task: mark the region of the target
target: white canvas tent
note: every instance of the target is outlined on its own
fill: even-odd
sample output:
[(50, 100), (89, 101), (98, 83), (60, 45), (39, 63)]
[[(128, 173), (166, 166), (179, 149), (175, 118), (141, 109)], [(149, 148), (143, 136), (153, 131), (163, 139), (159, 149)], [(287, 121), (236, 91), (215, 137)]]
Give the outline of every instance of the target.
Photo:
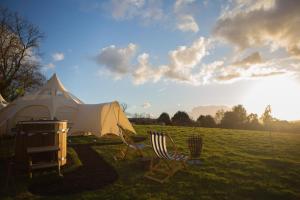
[(77, 135), (85, 133), (91, 133), (99, 137), (108, 134), (112, 134), (119, 135), (119, 129), (117, 125), (118, 124), (135, 133), (134, 129), (121, 108), (118, 102), (114, 102), (98, 104), (85, 104), (66, 90), (56, 75), (55, 73), (40, 90), (33, 94), (26, 95), (12, 102), (0, 111), (0, 134), (6, 132), (6, 133), (18, 123), (16, 122), (27, 120), (51, 119), (68, 120), (69, 124), (71, 128), (68, 134)]
[(6, 107), (7, 103), (8, 104), (2, 96), (0, 93), (0, 110), (5, 107)]

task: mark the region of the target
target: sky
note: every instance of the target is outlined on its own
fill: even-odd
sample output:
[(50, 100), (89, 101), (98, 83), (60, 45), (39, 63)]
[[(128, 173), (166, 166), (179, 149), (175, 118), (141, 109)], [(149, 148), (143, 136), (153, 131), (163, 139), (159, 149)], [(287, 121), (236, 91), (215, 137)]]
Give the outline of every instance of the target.
[(67, 0), (53, 0), (49, 1), (29, 0), (1, 0), (0, 5), (18, 13), (40, 29), (46, 36), (41, 42), (39, 59), (42, 65), (42, 72), (49, 79), (55, 72), (69, 91), (86, 103), (99, 103), (117, 100), (128, 105), (127, 113), (146, 113), (156, 118), (161, 112), (167, 112), (171, 115), (180, 110), (190, 113), (198, 107), (209, 106), (233, 106), (239, 104), (243, 104), (249, 113), (253, 112), (260, 115), (267, 105), (271, 105), (273, 116), (280, 119), (293, 120), (300, 119), (300, 39), (300, 1), (296, 0), (171, 0)]

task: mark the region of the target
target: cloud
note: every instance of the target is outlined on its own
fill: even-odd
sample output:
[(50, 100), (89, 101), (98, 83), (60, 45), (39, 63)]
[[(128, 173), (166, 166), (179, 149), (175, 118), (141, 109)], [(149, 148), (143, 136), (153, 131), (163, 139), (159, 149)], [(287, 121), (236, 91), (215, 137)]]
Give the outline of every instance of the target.
[(42, 61), (41, 57), (37, 54), (33, 48), (30, 48), (26, 50), (24, 54), (24, 59), (22, 60), (22, 64), (37, 64), (41, 62), (42, 62)]
[(192, 84), (199, 84), (197, 79), (193, 76), (192, 71), (201, 61), (204, 56), (208, 54), (207, 50), (207, 46), (209, 42), (202, 37), (193, 42), (191, 46), (180, 46), (173, 50), (168, 52), (169, 58), (169, 63), (155, 67), (149, 63), (149, 54), (143, 54), (138, 57), (138, 65), (133, 73), (134, 83), (137, 84), (141, 84), (151, 80), (154, 82), (156, 82), (162, 78), (175, 81), (184, 82)]
[(111, 3), (112, 15), (114, 18), (119, 20), (131, 18), (138, 14), (138, 10), (144, 6), (145, 2), (144, 0), (112, 0)]
[(263, 60), (260, 54), (258, 53), (260, 52), (255, 52), (253, 53), (241, 60), (235, 62), (231, 65), (240, 66), (244, 66), (248, 67), (254, 64), (262, 63), (263, 61)]
[(165, 75), (170, 78), (176, 80), (197, 84), (197, 79), (196, 81), (192, 74), (192, 70), (199, 64), (204, 56), (208, 54), (207, 49), (207, 48), (209, 41), (202, 37), (200, 37), (196, 41), (195, 40), (191, 46), (181, 46), (174, 50), (169, 52), (169, 63), (167, 67), (168, 69)]
[(60, 52), (56, 52), (58, 53), (54, 53), (52, 56), (53, 60), (56, 61), (60, 61), (64, 60), (64, 54)]
[(176, 0), (174, 6), (174, 12), (180, 12), (184, 10), (186, 10), (184, 11), (188, 10), (189, 7), (188, 6), (192, 3), (196, 1), (194, 0)]
[(300, 57), (300, 42), (299, 38), (300, 32), (300, 25), (299, 27), (300, 16), (299, 12), (300, 8), (300, 1), (296, 0), (271, 0), (267, 1), (238, 1), (238, 3), (230, 9), (226, 10), (218, 20), (214, 28), (213, 32), (215, 36), (227, 42), (235, 45), (240, 51), (248, 48), (257, 47), (268, 46), (272, 51), (282, 47), (291, 56), (296, 56)]
[(193, 14), (196, 9), (194, 7), (196, 0), (176, 0), (172, 7), (164, 7), (164, 0), (110, 0), (112, 1), (102, 3), (102, 8), (112, 16), (112, 18), (118, 21), (129, 20), (137, 20), (143, 24), (159, 23), (164, 25), (164, 27), (174, 27), (179, 30), (185, 32), (191, 31), (192, 32), (199, 32), (199, 27), (195, 19)]
[(193, 16), (189, 15), (183, 15), (179, 16), (179, 17), (177, 25), (177, 29), (178, 29), (184, 32), (192, 31), (193, 32), (198, 32), (199, 30), (198, 24), (196, 22)]
[(121, 76), (129, 72), (129, 71), (131, 67), (131, 60), (135, 54), (137, 49), (137, 45), (130, 43), (127, 47), (123, 48), (117, 48), (117, 47), (113, 45), (103, 48), (100, 52), (96, 57), (96, 62), (106, 70), (112, 74), (116, 75), (117, 76)]
[(275, 58), (267, 60), (257, 51), (253, 52), (248, 55), (236, 59), (226, 58), (209, 63), (203, 63), (202, 61), (205, 56), (209, 54), (208, 50), (212, 47), (210, 39), (199, 37), (190, 45), (179, 46), (173, 50), (168, 52), (168, 61), (165, 63), (154, 65), (151, 62), (150, 55), (146, 53), (142, 53), (136, 56), (137, 49), (137, 45), (131, 44), (124, 48), (117, 47), (113, 45), (103, 48), (97, 56), (96, 61), (101, 67), (100, 73), (105, 75), (107, 71), (116, 78), (121, 78), (125, 75), (130, 76), (134, 84), (138, 85), (147, 83), (147, 82), (170, 81), (180, 83), (184, 83), (192, 85), (200, 85), (216, 83), (221, 84), (235, 82), (241, 80), (260, 79), (264, 77), (285, 75), (300, 74), (300, 69), (297, 58)]
[(164, 15), (162, 8), (162, 1), (158, 0), (112, 0), (105, 6), (107, 9), (111, 14), (114, 19), (119, 20), (128, 20), (134, 18), (138, 18), (142, 20), (143, 21), (149, 22), (153, 20), (157, 21), (163, 19)]
[(241, 60), (234, 62), (233, 65), (248, 65), (246, 66), (259, 63), (263, 62), (262, 61), (262, 59), (259, 53), (260, 52), (255, 52), (253, 53)]
[(200, 37), (192, 43), (192, 45), (188, 47), (189, 46), (180, 46), (176, 49), (172, 51), (169, 52), (170, 65), (172, 69), (176, 70), (180, 70), (181, 68), (185, 68), (189, 69), (195, 67), (195, 65), (199, 63), (203, 57), (207, 54), (207, 40), (206, 42), (204, 37)]
[(151, 104), (148, 102), (146, 102), (142, 104), (142, 107), (146, 109), (151, 107)]
[(224, 105), (209, 105), (205, 106), (197, 106), (193, 108), (192, 109), (190, 113), (189, 111), (189, 115), (194, 119), (196, 119), (201, 115), (210, 115), (214, 117), (217, 111), (221, 110), (228, 111), (232, 108), (229, 107)]
[(189, 32), (187, 31), (195, 32), (195, 33), (199, 31), (199, 27), (191, 11), (195, 1), (193, 0), (176, 0), (174, 4), (173, 10), (176, 17), (176, 28), (184, 32)]
[(215, 78), (215, 80), (222, 82), (224, 81), (224, 82), (233, 80), (234, 79), (240, 78), (241, 76), (241, 74), (237, 72), (233, 72), (231, 73), (227, 73), (220, 75)]
[(207, 49), (209, 42), (206, 38), (200, 37), (189, 46), (180, 46), (173, 50), (169, 51), (168, 56), (168, 63), (155, 66), (150, 62), (150, 55), (146, 53), (139, 54), (134, 60), (137, 49), (137, 45), (131, 43), (125, 48), (119, 48), (113, 45), (103, 48), (97, 56), (95, 60), (101, 67), (99, 74), (104, 74), (108, 72), (117, 78), (120, 78), (124, 75), (128, 74), (132, 76), (134, 84), (143, 84), (150, 81), (156, 82), (162, 79), (184, 82), (192, 84), (198, 84), (197, 80), (194, 76), (192, 72), (200, 63), (203, 57), (208, 54)]
[(137, 57), (138, 63), (138, 64), (135, 69), (132, 73), (134, 83), (138, 85), (141, 84), (142, 84), (150, 80), (154, 81), (152, 82), (157, 82), (162, 76), (165, 70), (166, 69), (162, 67), (158, 68), (153, 67), (149, 62), (149, 55), (145, 53), (142, 54)]
[(206, 84), (217, 83), (221, 84), (226, 83), (232, 83), (241, 80), (261, 79), (262, 78), (272, 76), (277, 76), (299, 74), (300, 72), (300, 68), (292, 63), (298, 60), (295, 58), (276, 58), (267, 60), (263, 59), (261, 55), (257, 52), (255, 52), (243, 58), (237, 59), (237, 61), (227, 61), (231, 59), (225, 58), (222, 60), (218, 60), (211, 63), (201, 65), (201, 68), (198, 74), (192, 75), (197, 78), (197, 81), (201, 84)]
[(267, 77), (277, 75), (281, 75), (287, 73), (284, 71), (273, 71), (275, 72), (259, 73), (261, 74), (257, 73), (259, 74), (254, 73), (250, 76), (254, 77)]
[(46, 71), (51, 70), (55, 68), (55, 65), (53, 63), (49, 63), (45, 65), (42, 67), (43, 72), (44, 71)]

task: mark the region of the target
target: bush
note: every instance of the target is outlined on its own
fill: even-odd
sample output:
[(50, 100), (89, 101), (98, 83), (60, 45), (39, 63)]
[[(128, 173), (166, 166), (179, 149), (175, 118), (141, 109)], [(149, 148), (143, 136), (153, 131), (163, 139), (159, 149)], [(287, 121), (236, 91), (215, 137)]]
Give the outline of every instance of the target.
[(181, 126), (188, 125), (192, 125), (193, 123), (193, 121), (192, 121), (187, 113), (183, 111), (178, 111), (172, 118), (172, 124), (177, 125), (183, 125)]
[(171, 120), (168, 113), (163, 112), (159, 117), (157, 120), (158, 123), (162, 124), (162, 123), (166, 125), (171, 125)]
[(200, 115), (197, 120), (198, 125), (201, 127), (210, 127), (212, 128), (216, 127), (216, 123), (214, 119), (211, 115)]

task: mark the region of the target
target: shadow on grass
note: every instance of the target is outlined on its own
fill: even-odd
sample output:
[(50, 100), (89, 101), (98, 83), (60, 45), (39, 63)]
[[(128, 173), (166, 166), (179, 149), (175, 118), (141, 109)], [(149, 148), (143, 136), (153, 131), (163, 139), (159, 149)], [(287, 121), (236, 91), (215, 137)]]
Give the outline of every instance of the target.
[(77, 169), (70, 172), (66, 172), (63, 177), (53, 176), (53, 174), (50, 176), (37, 179), (34, 179), (29, 187), (29, 191), (34, 194), (46, 196), (53, 195), (65, 195), (83, 192), (83, 191), (100, 189), (114, 182), (118, 179), (118, 175), (114, 168), (109, 164), (98, 154), (88, 145), (74, 145), (73, 147), (77, 154), (82, 164)]

